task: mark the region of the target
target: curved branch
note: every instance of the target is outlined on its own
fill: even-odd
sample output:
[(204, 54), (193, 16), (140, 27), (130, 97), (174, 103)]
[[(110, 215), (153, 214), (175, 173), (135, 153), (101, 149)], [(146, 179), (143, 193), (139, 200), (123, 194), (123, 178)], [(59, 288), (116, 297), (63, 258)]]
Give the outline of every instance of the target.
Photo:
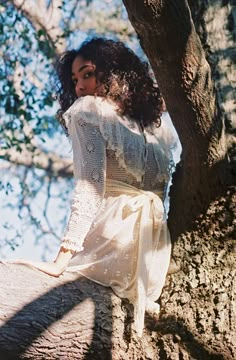
[(73, 176), (73, 167), (72, 160), (68, 159), (64, 159), (60, 158), (57, 154), (53, 153), (46, 153), (38, 149), (33, 153), (25, 147), (20, 152), (12, 148), (8, 149), (0, 150), (0, 158), (16, 165), (22, 165), (29, 168), (34, 167), (40, 169), (45, 170), (48, 175), (52, 177), (56, 177), (60, 176), (65, 178)]
[(31, 22), (32, 26), (37, 30), (43, 29), (47, 35), (49, 41), (52, 46), (55, 50), (56, 54), (62, 53), (65, 49), (65, 41), (62, 36), (63, 34), (62, 30), (60, 27), (60, 22), (62, 18), (62, 0), (54, 0), (50, 2), (48, 7), (46, 0), (37, 1), (37, 6), (35, 1), (31, 0), (13, 0), (12, 2), (15, 7), (25, 15), (27, 19)]

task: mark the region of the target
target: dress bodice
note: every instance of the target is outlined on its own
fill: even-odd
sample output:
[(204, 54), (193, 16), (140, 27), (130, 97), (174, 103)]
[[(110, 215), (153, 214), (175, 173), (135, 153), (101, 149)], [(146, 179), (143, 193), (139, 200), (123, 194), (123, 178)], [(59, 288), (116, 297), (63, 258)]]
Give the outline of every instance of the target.
[(176, 143), (176, 139), (168, 126), (162, 121), (161, 127), (150, 126), (143, 131), (135, 121), (126, 116), (121, 116), (117, 110), (116, 105), (101, 97), (86, 96), (76, 100), (63, 116), (65, 120), (72, 143), (74, 163), (74, 172), (76, 184), (72, 204), (71, 215), (64, 238), (63, 244), (78, 251), (83, 248), (83, 241), (102, 203), (106, 187), (106, 178), (121, 181), (141, 189), (152, 191), (164, 191), (169, 181), (173, 167), (172, 151)]

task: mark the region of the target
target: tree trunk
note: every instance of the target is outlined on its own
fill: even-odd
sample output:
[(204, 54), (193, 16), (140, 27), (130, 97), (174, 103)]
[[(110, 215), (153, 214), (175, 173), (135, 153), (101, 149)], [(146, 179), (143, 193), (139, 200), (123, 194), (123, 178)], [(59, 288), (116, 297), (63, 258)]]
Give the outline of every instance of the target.
[(236, 110), (235, 97), (236, 79), (235, 75), (236, 67), (235, 62), (236, 64), (236, 14), (234, 1), (228, 0), (216, 3), (214, 0), (188, 0), (190, 6), (195, 26), (206, 54), (207, 59), (211, 66), (212, 72), (219, 104), (225, 120), (226, 129), (227, 133), (235, 132), (236, 126)]
[(227, 143), (225, 138), (223, 116), (215, 96), (215, 92), (211, 75), (211, 69), (205, 58), (205, 53), (194, 27), (187, 1), (183, 0), (179, 1), (169, 0), (144, 1), (124, 0), (130, 19), (140, 39), (141, 44), (150, 61), (169, 111), (179, 135), (183, 149), (181, 163), (178, 167), (174, 177), (174, 184), (171, 190), (170, 227), (173, 240), (185, 230), (192, 228), (193, 221), (208, 208), (210, 200), (214, 199), (225, 191), (225, 186), (232, 183), (232, 174), (228, 165), (227, 150)]

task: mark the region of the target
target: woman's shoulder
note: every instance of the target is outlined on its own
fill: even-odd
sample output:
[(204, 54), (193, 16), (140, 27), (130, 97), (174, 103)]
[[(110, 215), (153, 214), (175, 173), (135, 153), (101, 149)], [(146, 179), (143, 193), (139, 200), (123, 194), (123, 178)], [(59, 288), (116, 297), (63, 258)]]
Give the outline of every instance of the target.
[(115, 105), (110, 102), (106, 99), (98, 96), (87, 95), (76, 100), (64, 114), (63, 116), (66, 122), (67, 126), (68, 126), (71, 120), (75, 121), (78, 119), (83, 119), (83, 121), (87, 123), (91, 123), (95, 125), (99, 123), (103, 119), (112, 114), (116, 113)]
[(71, 111), (75, 111), (77, 110), (87, 112), (91, 112), (98, 111), (100, 107), (105, 100), (106, 99), (96, 96), (91, 95), (87, 95), (77, 99), (72, 105), (69, 110)]

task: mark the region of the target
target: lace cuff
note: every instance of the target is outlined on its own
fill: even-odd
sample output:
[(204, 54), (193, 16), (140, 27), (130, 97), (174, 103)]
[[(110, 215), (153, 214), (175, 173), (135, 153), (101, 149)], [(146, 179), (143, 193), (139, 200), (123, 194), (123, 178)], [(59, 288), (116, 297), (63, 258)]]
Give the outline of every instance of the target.
[(61, 246), (59, 247), (66, 249), (66, 250), (70, 250), (74, 252), (79, 252), (83, 250), (83, 246), (81, 244), (79, 247), (76, 241), (69, 240), (71, 239), (64, 238), (61, 243)]

